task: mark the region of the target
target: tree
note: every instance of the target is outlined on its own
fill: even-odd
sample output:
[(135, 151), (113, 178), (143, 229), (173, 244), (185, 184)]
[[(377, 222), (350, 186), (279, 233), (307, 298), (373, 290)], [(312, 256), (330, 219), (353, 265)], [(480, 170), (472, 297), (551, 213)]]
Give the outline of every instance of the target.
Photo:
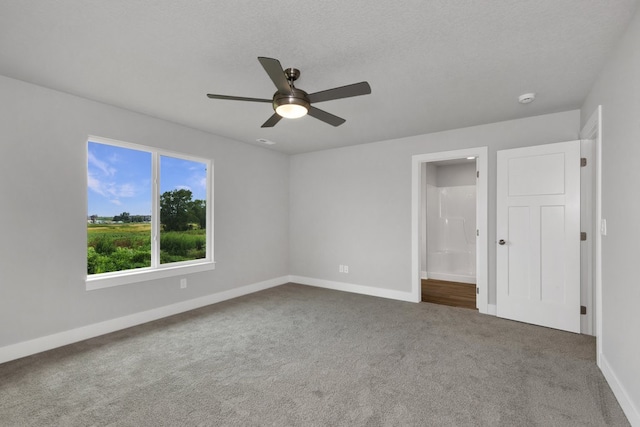
[(206, 201), (198, 199), (190, 203), (190, 211), (192, 219), (191, 221), (197, 224), (202, 229), (206, 229)]
[(116, 222), (122, 221), (122, 222), (126, 223), (130, 222), (130, 213), (126, 212), (123, 212), (119, 215), (117, 215), (113, 217), (113, 221)]
[(165, 192), (161, 195), (160, 204), (160, 219), (165, 231), (184, 231), (190, 228), (189, 224), (193, 218), (191, 210), (193, 202), (191, 201), (192, 193), (190, 190), (182, 189), (178, 189)]
[(142, 215), (132, 215), (130, 219), (130, 222), (137, 223), (141, 223), (145, 221), (145, 217)]

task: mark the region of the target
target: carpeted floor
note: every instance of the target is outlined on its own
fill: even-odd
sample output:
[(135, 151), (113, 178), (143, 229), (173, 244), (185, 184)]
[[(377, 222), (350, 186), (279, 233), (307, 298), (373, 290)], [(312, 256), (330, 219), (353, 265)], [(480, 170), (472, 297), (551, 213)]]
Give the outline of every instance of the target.
[(416, 426), (420, 425), (491, 426), (624, 426), (629, 424), (595, 363), (595, 339), (482, 315), (474, 311), (425, 303), (415, 304), (290, 284), (0, 365), (0, 426), (233, 426)]

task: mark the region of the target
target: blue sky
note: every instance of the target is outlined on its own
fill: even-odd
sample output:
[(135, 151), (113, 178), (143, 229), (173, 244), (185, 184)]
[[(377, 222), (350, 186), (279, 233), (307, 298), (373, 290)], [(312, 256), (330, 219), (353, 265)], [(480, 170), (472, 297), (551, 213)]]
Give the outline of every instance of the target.
[[(151, 215), (151, 154), (147, 152), (92, 142), (88, 143), (88, 215), (109, 216), (114, 216), (127, 211), (132, 215)], [(161, 156), (160, 167), (161, 171), (160, 180), (160, 193), (181, 188), (192, 190), (193, 199), (206, 199), (206, 164), (172, 157)]]

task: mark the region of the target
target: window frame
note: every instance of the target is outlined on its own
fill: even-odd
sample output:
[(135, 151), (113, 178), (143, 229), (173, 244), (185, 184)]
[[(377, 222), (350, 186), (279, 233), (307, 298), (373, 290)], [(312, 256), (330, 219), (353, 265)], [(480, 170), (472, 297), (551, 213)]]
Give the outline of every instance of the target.
[[(87, 139), (85, 147), (86, 151), (85, 167), (87, 172), (85, 186), (86, 207), (88, 207), (88, 166), (89, 146), (90, 142), (146, 152), (151, 154), (152, 165), (151, 170), (151, 266), (147, 267), (95, 274), (89, 275), (86, 271), (87, 262), (86, 253), (86, 248), (88, 244), (88, 236), (85, 240), (85, 277), (86, 290), (93, 290), (165, 278), (211, 270), (215, 269), (213, 237), (214, 239), (214, 228), (213, 215), (214, 207), (213, 190), (214, 164), (213, 160), (143, 145), (90, 135)], [(160, 165), (161, 156), (170, 157), (190, 161), (204, 163), (207, 169), (206, 210), (207, 225), (206, 230), (206, 254), (205, 258), (200, 259), (160, 264), (160, 178), (161, 174)]]

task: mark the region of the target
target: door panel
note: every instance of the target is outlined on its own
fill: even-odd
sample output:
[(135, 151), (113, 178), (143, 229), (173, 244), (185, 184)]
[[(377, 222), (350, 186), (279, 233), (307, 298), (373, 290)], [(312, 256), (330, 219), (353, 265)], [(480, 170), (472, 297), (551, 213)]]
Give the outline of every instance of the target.
[(530, 220), (530, 209), (527, 207), (509, 207), (509, 230), (508, 234), (511, 242), (508, 253), (510, 267), (508, 271), (508, 287), (507, 291), (510, 296), (529, 298), (528, 278), (530, 274), (529, 269), (529, 248), (519, 242), (529, 241), (528, 235)]
[[(509, 159), (508, 177), (509, 183), (509, 196), (518, 196), (552, 194), (564, 194), (564, 155), (561, 153), (556, 153), (540, 156), (518, 157)], [(531, 177), (538, 175), (538, 179), (532, 180)], [(545, 171), (548, 173), (539, 174), (539, 171)]]
[(541, 208), (541, 236), (540, 241), (541, 245), (540, 249), (541, 263), (540, 269), (541, 273), (541, 301), (554, 304), (557, 302), (564, 304), (566, 302), (565, 291), (565, 286), (566, 282), (565, 277), (563, 257), (556, 256), (555, 249), (563, 247), (564, 239), (564, 234), (565, 210), (563, 206), (545, 206)]
[(580, 332), (580, 141), (570, 142), (498, 151), (497, 236), (497, 316), (574, 332)]

